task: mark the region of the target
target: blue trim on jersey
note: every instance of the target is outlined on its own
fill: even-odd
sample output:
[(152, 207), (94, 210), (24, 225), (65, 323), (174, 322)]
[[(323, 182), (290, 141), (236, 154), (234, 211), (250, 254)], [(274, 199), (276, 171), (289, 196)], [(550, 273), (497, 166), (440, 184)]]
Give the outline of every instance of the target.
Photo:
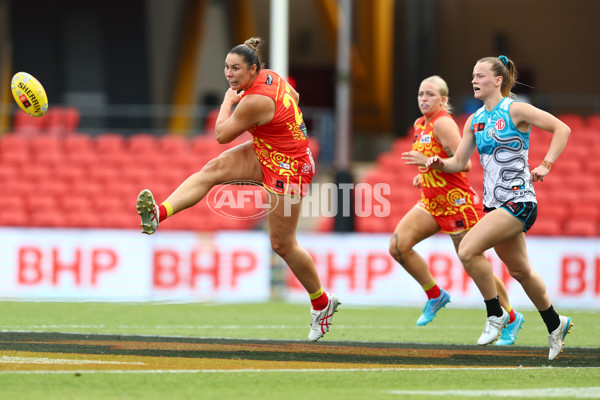
[[(514, 101), (509, 98), (503, 98), (489, 113), (483, 105), (474, 115), (471, 126), (472, 131), (475, 135), (477, 148), (480, 154), (492, 154), (494, 150), (500, 146), (507, 146), (517, 149), (521, 148), (525, 150), (529, 150), (529, 136), (531, 131), (531, 127), (527, 132), (522, 132), (517, 129), (510, 116), (509, 109)], [(502, 129), (498, 129), (502, 124), (500, 120), (504, 121)], [(478, 128), (483, 126), (483, 129)], [(475, 128), (477, 124), (478, 129)]]

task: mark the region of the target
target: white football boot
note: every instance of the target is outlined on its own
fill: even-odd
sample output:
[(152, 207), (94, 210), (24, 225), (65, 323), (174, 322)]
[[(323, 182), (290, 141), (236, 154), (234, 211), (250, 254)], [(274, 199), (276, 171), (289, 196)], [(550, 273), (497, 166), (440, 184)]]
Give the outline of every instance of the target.
[(147, 189), (143, 189), (138, 196), (136, 208), (141, 218), (142, 233), (150, 235), (156, 231), (159, 225), (159, 210), (154, 200), (152, 193)]

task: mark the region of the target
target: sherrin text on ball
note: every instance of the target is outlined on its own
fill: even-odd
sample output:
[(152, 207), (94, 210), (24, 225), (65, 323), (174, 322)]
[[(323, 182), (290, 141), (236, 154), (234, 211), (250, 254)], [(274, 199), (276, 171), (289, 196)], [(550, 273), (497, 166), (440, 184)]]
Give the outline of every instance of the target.
[(40, 82), (31, 75), (25, 72), (18, 72), (13, 77), (11, 81), (11, 91), (16, 102), (23, 111), (27, 114), (34, 117), (40, 117), (44, 115), (48, 108), (48, 99), (45, 91)]

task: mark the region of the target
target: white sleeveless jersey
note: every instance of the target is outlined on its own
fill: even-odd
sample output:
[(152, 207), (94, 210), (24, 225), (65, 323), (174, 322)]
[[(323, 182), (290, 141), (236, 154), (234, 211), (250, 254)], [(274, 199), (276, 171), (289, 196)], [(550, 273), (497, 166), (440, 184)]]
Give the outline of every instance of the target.
[(519, 202), (537, 202), (535, 192), (531, 181), (528, 160), (530, 130), (525, 133), (518, 131), (509, 115), (509, 108), (514, 100), (508, 98), (504, 98), (490, 113), (483, 106), (474, 114), (471, 127), (476, 139), (476, 144), (484, 171), (483, 201), (484, 207), (497, 208), (508, 201)]

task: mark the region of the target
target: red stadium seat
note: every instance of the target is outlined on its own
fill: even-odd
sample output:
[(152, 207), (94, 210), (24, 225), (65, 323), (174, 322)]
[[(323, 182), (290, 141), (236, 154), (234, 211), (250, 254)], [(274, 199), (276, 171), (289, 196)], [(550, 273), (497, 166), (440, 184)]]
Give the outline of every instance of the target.
[(2, 158), (0, 158), (0, 185), (18, 179), (19, 175), (19, 171), (13, 166), (7, 163), (7, 164), (2, 163)]
[(54, 106), (49, 108), (43, 119), (44, 119), (44, 124), (46, 128), (46, 133), (52, 136), (66, 136), (71, 134), (77, 130), (80, 119), (80, 114), (78, 109), (74, 107), (64, 107)]
[(75, 212), (66, 213), (65, 215), (64, 222), (65, 226), (76, 228), (96, 228), (96, 225), (98, 218), (95, 214), (88, 211), (73, 211)]
[(31, 212), (30, 225), (36, 227), (62, 227), (66, 225), (66, 223), (63, 214), (58, 212), (50, 212), (46, 210), (41, 211), (37, 211)]
[(153, 135), (145, 133), (139, 133), (131, 136), (127, 139), (127, 149), (130, 155), (135, 156), (151, 156), (155, 154), (158, 150), (158, 139)]
[(556, 115), (559, 119), (570, 127), (572, 132), (578, 130), (584, 129), (586, 126), (585, 120), (583, 116), (578, 114), (572, 113), (564, 113)]
[(80, 194), (65, 193), (58, 200), (62, 209), (64, 210), (65, 214), (93, 212), (93, 204), (91, 198)]
[(7, 226), (22, 227), (29, 226), (29, 214), (24, 210), (20, 208), (15, 209), (7, 210), (0, 210), (0, 226)]
[(54, 169), (54, 178), (59, 181), (72, 185), (76, 184), (83, 180), (87, 179), (88, 175), (84, 169), (72, 167), (71, 165), (63, 164), (57, 164)]
[(66, 137), (63, 141), (63, 145), (64, 149), (67, 153), (80, 152), (88, 152), (93, 151), (93, 140), (89, 135), (85, 134), (74, 134)]
[(598, 236), (598, 219), (582, 218), (576, 218), (566, 221), (565, 225), (564, 234), (570, 236), (593, 237)]
[(8, 134), (0, 136), (0, 152), (4, 153), (19, 152), (29, 152), (30, 146), (30, 139), (26, 138), (12, 134)]
[(600, 134), (600, 114), (593, 114), (588, 116), (586, 120), (588, 129), (595, 131), (599, 134)]
[(13, 127), (15, 134), (23, 136), (33, 136), (39, 134), (43, 128), (44, 124), (44, 118), (39, 118), (30, 116), (18, 109), (14, 115), (13, 123)]
[(33, 160), (31, 154), (27, 151), (13, 151), (9, 152), (3, 152), (0, 156), (0, 162), (4, 165), (10, 165), (17, 169), (19, 169), (30, 164)]
[(560, 203), (556, 203), (545, 201), (538, 204), (538, 214), (536, 222), (543, 220), (546, 221), (554, 221), (558, 223), (558, 224), (562, 224), (569, 213), (569, 208), (564, 205)]
[(598, 220), (600, 217), (600, 208), (598, 203), (586, 203), (582, 202), (578, 205), (570, 208), (569, 213), (569, 218), (576, 219), (585, 219)]
[(563, 234), (562, 224), (556, 219), (542, 219), (538, 218), (531, 229), (527, 233), (527, 235), (553, 236), (558, 236)]
[(178, 154), (185, 153), (189, 150), (189, 143), (187, 138), (181, 135), (170, 134), (162, 136), (158, 140), (158, 147), (160, 152), (169, 156), (177, 156)]
[(104, 133), (97, 136), (95, 140), (95, 149), (101, 153), (105, 153), (126, 152), (126, 143), (124, 138), (122, 135), (114, 133)]
[(216, 156), (223, 152), (226, 148), (218, 143), (214, 137), (210, 137), (207, 135), (200, 135), (202, 136), (197, 136), (191, 139), (190, 143), (192, 152), (196, 154), (203, 155), (211, 158)]

